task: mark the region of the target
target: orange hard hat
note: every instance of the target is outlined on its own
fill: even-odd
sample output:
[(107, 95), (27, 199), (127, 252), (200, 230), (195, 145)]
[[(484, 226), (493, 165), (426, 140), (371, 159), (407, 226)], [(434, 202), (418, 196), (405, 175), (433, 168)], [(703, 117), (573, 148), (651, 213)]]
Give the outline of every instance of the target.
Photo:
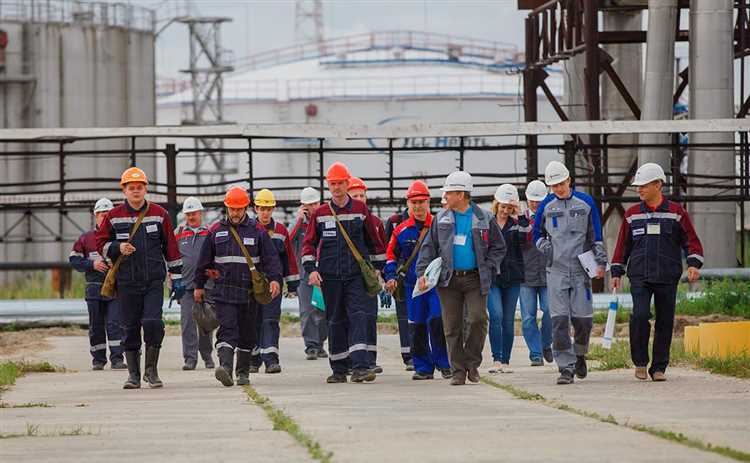
[(351, 176), (347, 167), (343, 163), (339, 162), (334, 162), (329, 168), (326, 175), (326, 179), (328, 182), (337, 181), (345, 181), (350, 180)]
[(244, 208), (250, 205), (250, 197), (247, 191), (243, 188), (238, 186), (234, 186), (229, 189), (226, 193), (224, 201), (224, 206), (231, 208)]
[(358, 177), (351, 177), (349, 180), (348, 191), (356, 189), (361, 189), (366, 191), (367, 187), (363, 180)]
[(428, 187), (423, 181), (415, 180), (409, 187), (406, 193), (406, 198), (411, 200), (424, 199), (429, 199), (430, 195)]
[(121, 177), (120, 185), (123, 186), (128, 183), (138, 182), (148, 184), (148, 180), (146, 175), (143, 170), (136, 167), (131, 167), (124, 171)]

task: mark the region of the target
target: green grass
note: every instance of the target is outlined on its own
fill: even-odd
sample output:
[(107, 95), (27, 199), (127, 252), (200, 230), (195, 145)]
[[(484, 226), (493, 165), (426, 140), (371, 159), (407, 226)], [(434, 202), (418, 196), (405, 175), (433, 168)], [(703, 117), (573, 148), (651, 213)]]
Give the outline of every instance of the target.
[[(608, 315), (608, 310), (596, 310), (593, 315), (593, 324), (606, 324), (607, 319)], [(625, 323), (629, 322), (631, 313), (630, 311), (618, 310), (616, 317), (616, 323)]]
[(90, 428), (87, 428), (81, 425), (75, 425), (69, 428), (55, 428), (50, 431), (41, 431), (40, 426), (41, 425), (28, 423), (27, 422), (25, 432), (15, 433), (0, 433), (0, 439), (6, 439), (24, 437), (63, 437), (100, 435), (100, 430), (95, 431)]
[(7, 387), (15, 384), (16, 379), (27, 373), (33, 373), (40, 372), (44, 373), (57, 372), (63, 372), (65, 371), (64, 367), (57, 366), (53, 365), (48, 362), (28, 362), (24, 361), (18, 362), (6, 361), (8, 362), (0, 362), (0, 391)]
[(604, 371), (608, 370), (632, 368), (629, 341), (613, 341), (611, 349), (606, 349), (598, 344), (592, 344), (587, 355), (587, 359), (600, 362), (591, 369), (595, 371)]
[[(59, 291), (52, 286), (51, 273), (48, 271), (34, 271), (24, 273), (22, 278), (18, 278), (15, 282), (7, 285), (0, 286), (0, 299), (50, 299), (59, 298)], [(83, 298), (85, 293), (85, 279), (82, 273), (72, 271), (71, 289), (65, 291), (65, 298)]]
[(244, 388), (250, 400), (262, 408), (272, 423), (274, 430), (286, 432), (299, 443), (305, 447), (312, 458), (323, 463), (330, 463), (332, 459), (333, 453), (324, 450), (319, 443), (301, 429), (299, 425), (290, 417), (281, 410), (276, 408), (267, 397), (260, 394), (251, 386), (247, 385)]
[(0, 408), (15, 408), (13, 409), (20, 408), (50, 408), (54, 406), (47, 404), (49, 403), (42, 402), (36, 403), (38, 402), (31, 402), (19, 404), (12, 404), (5, 402), (0, 402)]
[(690, 300), (684, 299), (679, 300), (676, 307), (676, 314), (700, 316), (714, 314), (720, 314), (750, 319), (750, 281), (732, 280), (724, 280), (708, 281), (703, 291), (703, 297)]

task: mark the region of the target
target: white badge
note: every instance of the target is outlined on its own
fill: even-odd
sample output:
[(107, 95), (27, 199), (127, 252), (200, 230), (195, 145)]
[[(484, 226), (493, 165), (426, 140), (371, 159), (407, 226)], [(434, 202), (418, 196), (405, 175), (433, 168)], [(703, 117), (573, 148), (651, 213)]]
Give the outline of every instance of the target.
[(322, 234), (323, 237), (336, 237), (336, 230), (324, 230)]
[(459, 246), (464, 246), (466, 245), (467, 237), (466, 235), (455, 235), (454, 237), (453, 244)]
[(243, 244), (246, 245), (253, 245), (255, 244), (255, 240), (254, 238), (250, 238), (246, 237), (244, 238), (243, 239)]
[(102, 260), (102, 258), (100, 254), (98, 252), (94, 251), (92, 252), (90, 252), (88, 256), (89, 260)]
[(659, 235), (660, 233), (660, 224), (658, 223), (648, 223), (647, 226), (647, 234), (650, 235)]
[(633, 229), (632, 232), (633, 236), (637, 236), (642, 235), (645, 233), (645, 229), (641, 228), (636, 228), (638, 229)]
[(129, 239), (129, 233), (117, 233), (116, 235), (116, 239), (119, 240), (125, 240)]
[(157, 232), (158, 230), (158, 226), (155, 224), (151, 224), (153, 225), (147, 225), (146, 228), (146, 232), (149, 233)]
[(229, 232), (225, 230), (224, 231), (220, 231), (216, 232), (215, 237), (219, 238), (220, 237), (228, 236)]
[(334, 221), (327, 221), (325, 222), (324, 222), (326, 230), (327, 229), (331, 229), (336, 227), (336, 222)]

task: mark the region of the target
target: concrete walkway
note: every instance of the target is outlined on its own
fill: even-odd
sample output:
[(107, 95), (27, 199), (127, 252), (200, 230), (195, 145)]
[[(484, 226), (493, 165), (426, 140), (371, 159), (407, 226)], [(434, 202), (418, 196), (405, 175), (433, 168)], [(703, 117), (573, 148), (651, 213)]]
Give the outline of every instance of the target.
[[(280, 375), (254, 375), (251, 379), (256, 390), (291, 417), (338, 462), (427, 461), (669, 461), (732, 461), (721, 457), (629, 429), (557, 410), (536, 402), (520, 400), (499, 389), (484, 384), (450, 387), (447, 380), (413, 382), (400, 363), (397, 336), (381, 336), (379, 362), (386, 370), (374, 384), (323, 384), (329, 372), (327, 361), (304, 361), (301, 338), (283, 338), (281, 347), (284, 372)], [(27, 424), (38, 425), (42, 435), (80, 428), (95, 435), (56, 437), (25, 437), (0, 440), (0, 461), (161, 461), (309, 461), (307, 451), (284, 432), (275, 431), (262, 409), (248, 401), (243, 389), (220, 387), (210, 371), (181, 372), (179, 337), (166, 338), (161, 371), (166, 387), (160, 390), (121, 391), (125, 372), (88, 372), (87, 343), (85, 337), (49, 338), (53, 349), (39, 356), (79, 372), (60, 374), (33, 374), (20, 379), (1, 399), (7, 403), (47, 402), (51, 408), (0, 408), (0, 433), (25, 432)], [(633, 382), (629, 372), (592, 373), (589, 379), (561, 389), (552, 385), (556, 374), (552, 367), (528, 368), (520, 337), (513, 354), (516, 373), (491, 377), (495, 381), (512, 384), (583, 409), (672, 430), (716, 444), (746, 449), (750, 396), (750, 383), (684, 370), (670, 370), (670, 382), (659, 384)]]

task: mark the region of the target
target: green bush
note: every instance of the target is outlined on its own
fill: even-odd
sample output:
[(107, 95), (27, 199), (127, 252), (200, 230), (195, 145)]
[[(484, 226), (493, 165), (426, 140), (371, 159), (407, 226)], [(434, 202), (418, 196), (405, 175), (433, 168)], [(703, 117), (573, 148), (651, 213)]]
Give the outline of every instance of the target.
[(730, 280), (731, 279), (723, 280), (709, 281), (704, 289), (702, 297), (689, 300), (684, 298), (678, 302), (676, 310), (678, 314), (699, 316), (713, 314), (722, 314), (730, 316), (741, 317), (750, 319), (750, 281)]

